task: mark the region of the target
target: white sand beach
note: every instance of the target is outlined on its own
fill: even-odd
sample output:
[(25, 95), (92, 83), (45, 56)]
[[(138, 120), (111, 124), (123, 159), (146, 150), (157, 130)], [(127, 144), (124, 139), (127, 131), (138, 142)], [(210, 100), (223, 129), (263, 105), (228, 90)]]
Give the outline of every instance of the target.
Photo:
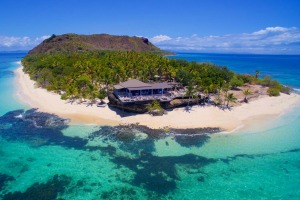
[(45, 89), (35, 87), (34, 81), (30, 80), (29, 76), (22, 71), (22, 66), (15, 71), (16, 75), (17, 93), (18, 98), (23, 102), (33, 108), (38, 108), (39, 111), (57, 114), (59, 116), (65, 118), (69, 118), (73, 124), (78, 124), (83, 123), (87, 124), (108, 125), (130, 124), (137, 123), (153, 128), (161, 128), (165, 127), (180, 128), (184, 128), (219, 127), (227, 131), (232, 131), (251, 123), (254, 119), (266, 120), (271, 118), (275, 118), (281, 114), (291, 109), (295, 106), (300, 103), (300, 95), (294, 94), (289, 95), (283, 94), (278, 97), (261, 96), (247, 104), (245, 103), (239, 106), (235, 106), (230, 110), (222, 110), (217, 107), (211, 106), (193, 106), (189, 113), (183, 108), (176, 109), (163, 116), (152, 116), (148, 114), (129, 114), (125, 116), (121, 116), (122, 112), (117, 112), (111, 109), (107, 106), (103, 108), (95, 105), (91, 106), (87, 106), (86, 104), (69, 103), (68, 101), (61, 100), (59, 95), (45, 90)]

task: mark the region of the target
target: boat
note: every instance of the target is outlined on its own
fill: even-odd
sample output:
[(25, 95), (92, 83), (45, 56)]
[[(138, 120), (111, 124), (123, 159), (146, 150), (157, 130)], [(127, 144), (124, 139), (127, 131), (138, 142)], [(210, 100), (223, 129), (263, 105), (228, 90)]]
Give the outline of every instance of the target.
[(105, 107), (107, 104), (104, 102), (99, 102), (98, 104), (97, 102), (97, 107)]

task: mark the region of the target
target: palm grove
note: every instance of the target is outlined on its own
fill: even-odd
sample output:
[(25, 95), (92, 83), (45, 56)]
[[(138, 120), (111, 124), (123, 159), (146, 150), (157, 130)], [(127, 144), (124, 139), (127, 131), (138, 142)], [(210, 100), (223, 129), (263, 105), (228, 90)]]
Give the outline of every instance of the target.
[[(187, 98), (196, 98), (196, 92), (204, 93), (208, 98), (210, 94), (216, 94), (218, 103), (219, 104), (237, 100), (229, 90), (242, 85), (245, 83), (256, 84), (261, 84), (269, 87), (269, 94), (275, 96), (279, 95), (279, 92), (289, 92), (289, 90), (277, 82), (266, 76), (263, 80), (258, 79), (256, 71), (256, 76), (244, 75), (235, 74), (226, 67), (221, 67), (208, 63), (204, 63), (188, 62), (184, 60), (169, 59), (159, 55), (145, 52), (143, 53), (131, 51), (127, 52), (115, 51), (95, 51), (93, 52), (59, 52), (48, 54), (28, 54), (22, 61), (24, 68), (24, 72), (29, 74), (31, 79), (35, 80), (38, 86), (57, 93), (61, 95), (62, 99), (68, 99), (72, 101), (79, 99), (90, 100), (93, 104), (96, 99), (104, 99), (108, 91), (112, 90), (112, 85), (132, 78), (147, 82), (150, 80), (175, 80), (187, 88)], [(225, 101), (219, 98), (222, 94), (225, 98)], [(245, 95), (250, 95), (248, 90)]]

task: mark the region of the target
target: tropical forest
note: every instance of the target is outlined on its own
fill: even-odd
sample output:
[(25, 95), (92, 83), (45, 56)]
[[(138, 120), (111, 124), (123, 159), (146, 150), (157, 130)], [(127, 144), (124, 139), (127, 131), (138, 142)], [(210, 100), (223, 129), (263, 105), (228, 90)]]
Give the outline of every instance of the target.
[(151, 81), (176, 81), (186, 88), (188, 97), (192, 97), (196, 92), (200, 92), (208, 96), (211, 94), (220, 95), (222, 92), (228, 99), (235, 100), (234, 96), (229, 91), (245, 84), (260, 84), (264, 86), (269, 87), (268, 92), (270, 96), (277, 96), (282, 92), (289, 93), (289, 89), (283, 86), (269, 77), (264, 77), (264, 79), (260, 79), (258, 70), (254, 75), (242, 74), (237, 74), (223, 66), (219, 66), (209, 63), (204, 63), (190, 62), (183, 60), (172, 59), (150, 52), (120, 51), (88, 51), (86, 52), (60, 52), (50, 53), (28, 54), (22, 61), (24, 72), (29, 74), (31, 79), (35, 81), (38, 87), (42, 87), (60, 94), (62, 99), (68, 99), (72, 100), (79, 99), (85, 99), (93, 102), (97, 99), (104, 99), (109, 91), (113, 90), (113, 85), (130, 79), (137, 79), (146, 82)]

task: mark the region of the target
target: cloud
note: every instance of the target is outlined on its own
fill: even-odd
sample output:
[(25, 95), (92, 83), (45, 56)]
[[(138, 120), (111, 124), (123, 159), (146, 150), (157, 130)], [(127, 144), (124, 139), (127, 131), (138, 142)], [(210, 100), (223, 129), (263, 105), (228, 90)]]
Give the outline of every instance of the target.
[(45, 35), (44, 36), (33, 38), (28, 37), (26, 36), (22, 37), (6, 36), (0, 36), (0, 49), (3, 50), (22, 50), (26, 49), (27, 50), (32, 48), (40, 43), (44, 40), (50, 37), (51, 36)]
[[(169, 36), (165, 35), (159, 35), (149, 39), (151, 42), (163, 49), (174, 51), (183, 51), (206, 52), (231, 53), (249, 53), (272, 54), (300, 54), (300, 30), (295, 27), (288, 28), (284, 27), (280, 27), (270, 27), (250, 33), (246, 33), (225, 35), (219, 35), (199, 36), (195, 34), (188, 37), (177, 36), (173, 38)], [(156, 39), (160, 37), (160, 40)]]
[(288, 28), (280, 27), (276, 26), (278, 27), (268, 27), (262, 30), (260, 30), (256, 32), (253, 33), (253, 35), (261, 35), (271, 33), (285, 32), (290, 30), (294, 30), (295, 28), (296, 27)]
[(152, 42), (155, 43), (162, 43), (160, 42), (171, 40), (172, 38), (166, 35), (158, 35), (156, 36), (155, 36), (152, 38), (151, 39)]

